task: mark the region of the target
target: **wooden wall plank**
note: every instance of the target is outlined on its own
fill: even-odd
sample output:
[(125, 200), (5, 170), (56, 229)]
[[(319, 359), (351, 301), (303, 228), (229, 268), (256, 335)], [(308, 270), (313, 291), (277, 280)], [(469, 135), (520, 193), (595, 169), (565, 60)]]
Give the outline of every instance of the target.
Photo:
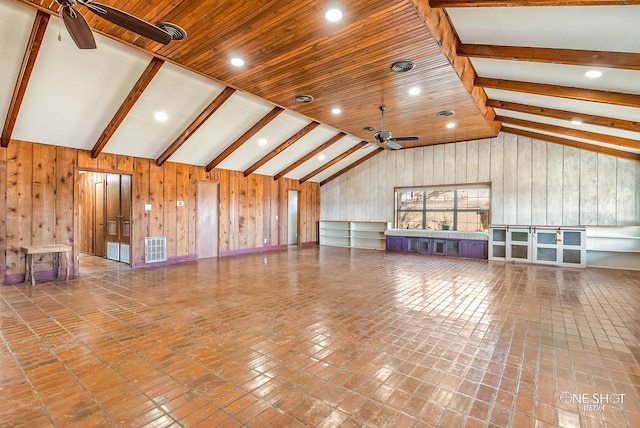
[(443, 144), (444, 150), (444, 173), (443, 184), (451, 184), (456, 183), (456, 154), (457, 144)]
[(492, 169), (491, 162), (491, 153), (492, 145), (491, 143), (492, 139), (482, 139), (478, 141), (478, 182), (487, 182), (491, 181), (491, 173)]
[(516, 223), (523, 225), (532, 225), (532, 142), (530, 138), (521, 137), (517, 137), (517, 216)]
[(466, 177), (466, 182), (471, 183), (475, 183), (479, 182), (478, 174), (479, 160), (479, 145), (478, 140), (474, 140), (467, 142), (467, 152)]
[[(230, 243), (230, 234), (231, 216), (230, 207), (231, 207), (230, 200), (230, 170), (222, 170), (220, 173), (220, 196), (219, 229), (219, 252), (227, 251), (231, 248)], [(204, 172), (204, 167), (200, 169)]]
[(413, 161), (413, 180), (411, 183), (415, 184), (420, 183), (424, 183), (424, 173), (425, 175), (424, 166), (424, 147), (420, 147), (411, 150), (410, 157)]
[(176, 200), (177, 178), (177, 164), (172, 162), (167, 162), (163, 165), (164, 169), (163, 192), (164, 237), (166, 237), (167, 253), (168, 258), (177, 257), (177, 213)]
[(433, 157), (433, 184), (436, 185), (441, 184), (445, 184), (444, 182), (445, 152), (444, 145), (437, 145), (432, 149), (434, 150)]
[[(245, 248), (257, 248), (263, 246), (263, 240), (261, 234), (257, 237), (257, 232), (262, 230), (261, 216), (259, 214), (258, 205), (258, 180), (256, 174), (252, 174), (244, 180), (247, 184), (247, 216), (246, 220), (247, 230), (247, 242)], [(260, 220), (260, 227), (256, 224)]]
[(164, 229), (164, 165), (159, 167), (155, 163), (148, 160), (149, 180), (149, 203), (153, 206), (149, 214), (149, 227), (148, 229), (150, 237), (156, 237), (165, 236)]
[(406, 181), (407, 177), (405, 175), (405, 150), (397, 151), (394, 152), (396, 164), (395, 169), (395, 174), (394, 181), (397, 186), (405, 186)]
[(532, 192), (531, 196), (532, 204), (531, 223), (534, 225), (546, 225), (547, 201), (547, 143), (539, 140), (532, 140)]
[(122, 155), (117, 155), (117, 171), (123, 174), (127, 174), (131, 175), (134, 170), (134, 157), (130, 156)]
[(503, 172), (503, 200), (504, 224), (518, 224), (517, 216), (518, 188), (518, 155), (517, 136), (509, 134), (503, 134), (503, 155), (504, 155), (502, 168)]
[(426, 146), (423, 151), (424, 161), (424, 185), (430, 185), (434, 184), (434, 146)]
[(7, 193), (7, 177), (6, 148), (0, 148), (0, 285), (4, 282), (6, 271), (6, 259), (7, 241), (6, 236), (7, 206), (7, 201), (6, 197)]
[(491, 206), (491, 223), (496, 224), (505, 224), (504, 211), (504, 175), (503, 166), (504, 162), (503, 157), (503, 148), (502, 133), (499, 136), (490, 140), (491, 149), (490, 150), (490, 180), (492, 183)]
[(580, 150), (572, 147), (564, 147), (563, 182), (563, 211), (562, 224), (570, 226), (573, 225), (579, 225), (580, 217), (580, 185), (579, 181), (580, 177)]
[(598, 154), (590, 151), (581, 151), (580, 168), (580, 225), (597, 225), (598, 223)]
[(32, 213), (31, 196), (33, 146), (29, 143), (13, 141), (7, 149), (7, 218), (6, 229), (7, 236), (6, 275), (24, 273), (24, 258), (20, 250), (20, 246), (31, 245), (31, 217)]
[(271, 180), (266, 180), (270, 182), (271, 200), (271, 208), (270, 231), (270, 239), (271, 245), (276, 246), (281, 244), (279, 236), (280, 224), (279, 208), (282, 202), (279, 198), (279, 181)]
[(563, 165), (563, 146), (550, 143), (547, 147), (547, 208), (547, 218), (546, 225), (557, 226), (562, 225), (563, 201), (562, 193)]
[[(150, 196), (150, 162), (146, 159), (136, 158), (134, 161), (132, 180), (132, 228), (131, 259), (133, 263), (144, 261), (144, 238), (157, 235), (151, 235), (150, 228), (151, 216), (158, 213), (158, 207), (153, 205)], [(152, 204), (152, 211), (146, 211), (145, 207), (146, 204)]]
[[(382, 153), (371, 158), (362, 164), (364, 171), (368, 175), (367, 179), (370, 187), (380, 190), (370, 192), (367, 216), (368, 219), (373, 219), (378, 217), (381, 215), (380, 208), (380, 195), (384, 190), (386, 186), (381, 188), (379, 186), (379, 176), (382, 172), (379, 166)], [(386, 167), (384, 171), (386, 174)]]
[[(56, 228), (56, 149), (53, 145), (33, 144), (32, 185), (31, 195), (32, 199), (31, 245), (44, 245), (57, 243), (55, 234)], [(51, 270), (53, 258), (52, 254), (35, 255), (36, 271), (43, 270)]]
[(455, 144), (455, 163), (454, 167), (455, 171), (455, 183), (468, 183), (467, 174), (467, 148), (468, 142), (460, 142)]
[(78, 150), (77, 155), (77, 164), (79, 169), (94, 170), (98, 169), (98, 158), (91, 158), (91, 152), (86, 150)]
[(97, 167), (99, 170), (110, 171), (117, 171), (118, 169), (117, 159), (117, 155), (109, 153), (101, 153), (97, 158)]
[(240, 248), (239, 243), (239, 239), (240, 223), (241, 221), (239, 209), (240, 185), (238, 181), (239, 177), (234, 170), (229, 172), (230, 183), (229, 187), (230, 191), (229, 198), (229, 249), (232, 250)]
[(248, 177), (240, 176), (235, 170), (232, 173), (238, 186), (238, 221), (236, 230), (238, 235), (238, 248), (249, 248), (249, 241), (248, 232), (249, 234), (248, 224), (250, 220), (253, 204), (250, 202)]
[(399, 171), (404, 173), (404, 177), (402, 178), (403, 186), (410, 185), (415, 182), (414, 177), (414, 173), (413, 168), (414, 164), (412, 159), (410, 155), (413, 153), (412, 150), (402, 150), (398, 155), (399, 158), (403, 158), (402, 164), (404, 169)]
[(197, 254), (196, 245), (197, 214), (197, 187), (199, 172), (199, 166), (189, 165), (189, 184), (188, 191), (189, 195), (188, 228), (188, 254)]
[(599, 154), (598, 157), (598, 225), (616, 225), (616, 210), (617, 206), (615, 189), (617, 180), (617, 165), (616, 158), (607, 155)]
[(73, 247), (72, 261), (72, 272), (78, 272), (78, 263), (79, 247), (74, 240), (77, 235), (78, 218), (78, 206), (75, 202), (76, 195), (78, 194), (77, 175), (77, 150), (70, 148), (56, 147), (56, 193), (55, 224), (56, 230), (55, 237), (56, 243), (70, 245)]
[[(189, 165), (180, 163), (176, 165), (176, 203), (175, 207), (176, 213), (176, 257), (184, 256), (196, 253), (189, 253), (189, 223), (190, 207), (195, 204), (196, 200), (191, 200), (191, 195), (189, 191), (190, 178), (189, 175)], [(177, 206), (177, 201), (182, 201), (183, 206)]]
[(623, 226), (638, 225), (637, 221), (638, 217), (636, 211), (637, 203), (636, 199), (638, 183), (638, 178), (636, 174), (636, 162), (623, 159), (617, 159), (616, 196), (616, 225)]

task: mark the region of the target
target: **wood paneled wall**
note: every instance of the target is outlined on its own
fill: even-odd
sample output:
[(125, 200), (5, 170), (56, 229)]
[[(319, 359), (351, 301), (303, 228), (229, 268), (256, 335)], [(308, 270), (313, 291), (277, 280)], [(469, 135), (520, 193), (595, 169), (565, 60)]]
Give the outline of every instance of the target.
[(492, 182), (491, 222), (495, 224), (550, 225), (640, 225), (640, 163), (538, 140), (502, 133), (495, 138), (395, 151), (385, 151), (321, 187), (321, 220), (394, 221), (394, 187), (486, 182)]
[[(94, 160), (87, 151), (12, 140), (7, 149), (0, 148), (0, 260), (2, 279), (24, 274), (24, 258), (20, 251), (20, 246), (53, 243), (71, 244), (74, 249), (74, 272), (76, 272), (80, 240), (78, 236), (80, 195), (78, 170), (132, 174), (132, 262), (139, 265), (144, 259), (144, 236), (166, 236), (168, 257), (174, 259), (196, 257), (196, 192), (198, 180), (220, 182), (219, 238), (220, 254), (287, 245), (287, 190), (300, 190), (300, 243), (318, 242), (317, 224), (320, 210), (320, 193), (318, 183), (306, 182), (301, 185), (296, 181), (287, 179), (274, 180), (270, 177), (253, 174), (245, 178), (242, 172), (215, 169), (207, 174), (203, 167), (168, 162), (159, 168), (153, 160), (104, 153)], [(35, 270), (51, 270), (51, 263), (41, 263)], [(151, 204), (151, 211), (144, 211), (145, 204)], [(177, 207), (177, 201), (183, 201), (185, 206)]]

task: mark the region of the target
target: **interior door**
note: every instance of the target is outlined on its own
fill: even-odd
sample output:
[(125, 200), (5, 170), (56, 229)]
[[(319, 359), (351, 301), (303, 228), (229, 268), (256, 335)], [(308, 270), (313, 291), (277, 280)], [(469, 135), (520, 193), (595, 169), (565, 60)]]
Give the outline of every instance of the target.
[(198, 182), (197, 187), (197, 204), (196, 249), (198, 258), (209, 258), (218, 256), (218, 217), (219, 195), (219, 184), (208, 182)]
[(106, 246), (105, 241), (105, 183), (101, 181), (94, 184), (94, 196), (95, 200), (94, 209), (94, 216), (95, 220), (94, 225), (94, 232), (93, 255), (101, 257), (105, 257)]
[(113, 174), (107, 174), (106, 187), (106, 258), (117, 261), (129, 263), (130, 254), (131, 232), (131, 224), (130, 220), (131, 212), (131, 176), (127, 175)]
[(131, 176), (127, 175), (120, 175), (120, 219), (119, 228), (120, 234), (119, 238), (120, 246), (120, 262), (130, 263), (131, 226)]
[(298, 191), (289, 190), (288, 193), (288, 245), (298, 245)]

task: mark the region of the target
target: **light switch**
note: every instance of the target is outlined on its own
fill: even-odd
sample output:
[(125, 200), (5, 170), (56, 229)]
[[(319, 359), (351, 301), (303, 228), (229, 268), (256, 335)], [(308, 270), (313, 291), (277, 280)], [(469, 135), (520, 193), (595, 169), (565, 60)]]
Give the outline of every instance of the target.
[(144, 208), (146, 212), (147, 211), (151, 211), (152, 207), (152, 205), (150, 204), (145, 204)]

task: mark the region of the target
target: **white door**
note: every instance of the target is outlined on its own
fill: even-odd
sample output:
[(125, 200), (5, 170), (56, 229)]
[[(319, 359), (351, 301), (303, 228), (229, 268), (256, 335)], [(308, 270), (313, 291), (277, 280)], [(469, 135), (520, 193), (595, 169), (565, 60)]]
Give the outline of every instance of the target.
[(197, 185), (197, 206), (196, 249), (198, 258), (209, 258), (218, 256), (218, 206), (219, 184), (215, 183), (200, 181)]
[(291, 244), (296, 245), (298, 244), (298, 191), (293, 191), (289, 190), (288, 193), (288, 244), (291, 245)]

